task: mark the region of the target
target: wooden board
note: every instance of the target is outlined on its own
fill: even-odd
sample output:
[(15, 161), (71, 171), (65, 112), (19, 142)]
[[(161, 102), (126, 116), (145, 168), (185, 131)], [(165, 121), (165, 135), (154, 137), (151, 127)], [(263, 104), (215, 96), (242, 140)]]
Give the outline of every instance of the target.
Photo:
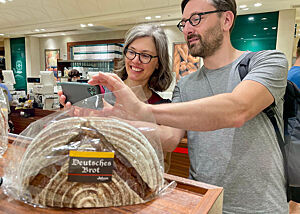
[[(155, 213), (164, 214), (174, 213), (178, 214), (195, 213), (222, 213), (223, 193), (223, 188), (175, 176), (166, 174), (164, 176), (168, 182), (176, 181), (177, 185), (172, 191), (169, 191), (156, 199), (147, 203), (143, 204), (129, 206), (88, 209), (64, 209), (42, 208), (36, 208), (22, 202), (9, 199), (0, 189), (0, 214), (13, 214), (17, 213), (23, 214), (52, 213), (56, 213), (60, 214), (65, 213), (86, 213), (90, 214), (95, 213), (106, 213), (113, 214), (126, 213), (151, 214)], [(0, 176), (3, 176), (3, 163), (6, 159), (0, 159)], [(12, 147), (9, 143), (9, 149)]]

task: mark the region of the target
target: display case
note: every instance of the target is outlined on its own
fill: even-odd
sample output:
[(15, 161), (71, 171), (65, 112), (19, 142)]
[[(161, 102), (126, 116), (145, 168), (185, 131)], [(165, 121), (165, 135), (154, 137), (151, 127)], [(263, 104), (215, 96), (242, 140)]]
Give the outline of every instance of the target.
[(120, 59), (106, 60), (63, 60), (59, 59), (57, 62), (58, 71), (61, 71), (61, 75), (64, 76), (64, 71), (65, 69), (69, 69), (81, 67), (85, 69), (87, 72), (90, 71), (94, 72), (95, 71), (112, 72), (117, 63)]

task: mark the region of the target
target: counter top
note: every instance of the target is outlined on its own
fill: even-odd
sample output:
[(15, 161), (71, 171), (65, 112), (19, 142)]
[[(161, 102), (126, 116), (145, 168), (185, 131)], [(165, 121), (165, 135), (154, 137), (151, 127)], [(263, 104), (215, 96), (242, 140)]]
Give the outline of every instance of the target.
[[(30, 109), (23, 109), (15, 110), (15, 107), (11, 106), (11, 111), (10, 118), (14, 125), (14, 132), (12, 133), (19, 134), (31, 123), (48, 115), (55, 112), (55, 110), (44, 110), (36, 108)], [(31, 115), (32, 113), (34, 116), (27, 117), (27, 118), (20, 116), (20, 112), (23, 111), (29, 111)]]

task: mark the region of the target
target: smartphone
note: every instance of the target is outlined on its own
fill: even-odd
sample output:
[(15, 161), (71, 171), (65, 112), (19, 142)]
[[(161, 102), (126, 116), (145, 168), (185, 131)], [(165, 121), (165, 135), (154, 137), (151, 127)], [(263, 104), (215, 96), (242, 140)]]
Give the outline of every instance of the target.
[(101, 94), (100, 87), (98, 86), (94, 86), (87, 83), (75, 82), (62, 82), (58, 83), (62, 88), (63, 93), (66, 97), (66, 102), (71, 102), (71, 104), (73, 104), (82, 100), (89, 97), (99, 94)]

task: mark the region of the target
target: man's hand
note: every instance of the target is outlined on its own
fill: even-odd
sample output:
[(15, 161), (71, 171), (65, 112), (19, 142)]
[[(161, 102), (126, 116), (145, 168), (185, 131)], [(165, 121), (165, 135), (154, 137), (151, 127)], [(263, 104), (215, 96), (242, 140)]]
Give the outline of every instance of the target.
[(135, 93), (128, 87), (116, 74), (110, 73), (105, 73), (99, 72), (99, 74), (95, 75), (88, 83), (92, 85), (102, 85), (108, 88), (115, 95), (116, 99), (115, 105), (112, 107), (104, 108), (102, 114), (107, 115), (114, 116), (131, 120), (139, 120), (151, 122), (155, 121), (153, 116), (148, 107), (145, 103), (141, 102), (137, 96), (139, 96), (139, 93)]

